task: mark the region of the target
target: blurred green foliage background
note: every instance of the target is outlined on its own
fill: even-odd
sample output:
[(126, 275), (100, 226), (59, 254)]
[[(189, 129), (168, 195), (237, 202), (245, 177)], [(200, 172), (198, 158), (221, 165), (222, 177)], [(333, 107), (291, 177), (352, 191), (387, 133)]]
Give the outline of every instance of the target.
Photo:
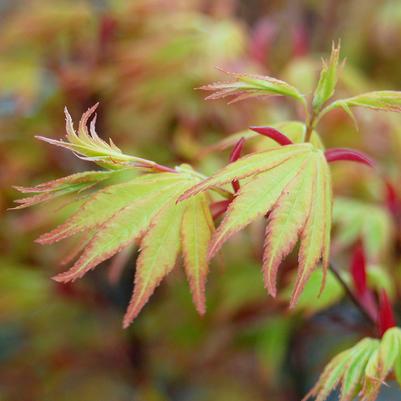
[[(286, 299), (296, 259), (286, 261), (279, 300), (270, 299), (263, 288), (260, 270), (262, 228), (256, 224), (226, 245), (221, 260), (213, 264), (208, 286), (208, 311), (204, 319), (196, 315), (182, 271), (178, 268), (158, 290), (141, 315), (128, 330), (121, 330), (121, 319), (131, 293), (135, 251), (110, 261), (74, 284), (60, 285), (48, 279), (63, 268), (60, 264), (74, 247), (72, 242), (43, 247), (33, 242), (36, 237), (63, 219), (65, 211), (53, 205), (12, 212), (7, 210), (18, 196), (12, 185), (31, 185), (93, 167), (69, 153), (37, 141), (34, 134), (58, 138), (64, 135), (63, 109), (66, 104), (75, 120), (90, 106), (99, 101), (97, 132), (113, 141), (126, 152), (167, 164), (189, 162), (206, 174), (227, 163), (229, 152), (212, 152), (209, 145), (251, 125), (268, 124), (301, 117), (292, 103), (282, 99), (254, 100), (229, 106), (223, 101), (205, 102), (195, 87), (226, 78), (218, 69), (258, 73), (283, 78), (310, 95), (318, 77), (321, 57), (330, 50), (332, 40), (342, 39), (342, 53), (347, 59), (338, 87), (338, 95), (350, 95), (374, 89), (401, 89), (401, 2), (394, 0), (122, 0), (2, 0), (0, 4), (0, 397), (3, 401), (123, 401), (128, 400), (167, 401), (296, 401), (301, 399), (331, 355), (367, 332), (361, 317), (345, 299), (337, 283), (329, 278), (327, 290), (319, 300), (311, 285), (296, 311), (288, 313)], [(353, 244), (362, 237), (368, 253), (370, 283), (387, 288), (397, 304), (401, 270), (400, 215), (385, 186), (375, 173), (361, 166), (338, 163), (332, 168), (336, 196), (333, 256), (346, 275)], [(395, 115), (357, 111), (358, 132), (349, 118), (340, 110), (328, 115), (318, 129), (326, 146), (356, 147), (375, 157), (394, 188), (399, 188), (401, 160), (401, 118)], [(391, 387), (383, 400), (400, 399), (400, 393), (391, 394)]]

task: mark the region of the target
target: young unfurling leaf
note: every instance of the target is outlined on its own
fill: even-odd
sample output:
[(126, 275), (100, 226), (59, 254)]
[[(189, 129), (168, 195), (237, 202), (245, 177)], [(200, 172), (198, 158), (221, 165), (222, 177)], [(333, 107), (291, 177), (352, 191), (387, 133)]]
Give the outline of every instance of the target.
[(369, 338), (365, 338), (351, 348), (337, 355), (325, 368), (317, 383), (304, 399), (305, 401), (314, 396), (316, 401), (325, 401), (331, 393), (339, 386), (341, 387), (339, 401), (352, 401), (358, 396), (358, 401), (375, 401), (382, 385), (392, 370), (396, 376), (399, 372), (399, 368), (401, 357), (401, 329), (394, 327), (387, 330), (380, 340)]
[(209, 178), (187, 190), (179, 199), (184, 200), (213, 187), (223, 185), (234, 179), (246, 179), (229, 207), (221, 224), (212, 238), (209, 251), (209, 258), (213, 257), (227, 239), (257, 218), (270, 212), (267, 224), (263, 265), (266, 287), (271, 295), (276, 296), (276, 275), (279, 264), (291, 251), (299, 237), (301, 241), (298, 276), (290, 305), (295, 304), (306, 282), (320, 260), (323, 259), (323, 269), (327, 270), (330, 239), (332, 194), (328, 165), (322, 151), (315, 148), (310, 144), (304, 143), (275, 148), (265, 152), (251, 154), (227, 166)]
[(314, 110), (319, 110), (323, 104), (333, 96), (337, 80), (338, 61), (339, 61), (340, 46), (335, 47), (334, 42), (333, 44), (330, 58), (328, 62), (323, 61), (323, 66), (318, 84), (314, 94), (313, 102), (313, 106)]
[(215, 92), (205, 99), (210, 100), (231, 97), (232, 99), (230, 103), (236, 102), (250, 98), (265, 96), (288, 96), (300, 100), (304, 99), (303, 95), (294, 87), (283, 81), (266, 76), (236, 73), (228, 73), (236, 79), (234, 81), (226, 82), (219, 82), (212, 84), (203, 86), (199, 89)]
[(109, 169), (117, 169), (128, 166), (136, 166), (153, 169), (159, 165), (149, 160), (148, 160), (125, 154), (109, 139), (109, 144), (98, 136), (95, 129), (96, 119), (96, 114), (93, 118), (90, 124), (90, 132), (87, 126), (90, 119), (97, 108), (98, 103), (84, 113), (79, 123), (78, 132), (75, 131), (72, 119), (67, 109), (64, 110), (66, 118), (66, 140), (57, 140), (39, 136), (37, 138), (51, 144), (71, 150), (76, 156), (82, 159), (92, 161), (104, 168)]

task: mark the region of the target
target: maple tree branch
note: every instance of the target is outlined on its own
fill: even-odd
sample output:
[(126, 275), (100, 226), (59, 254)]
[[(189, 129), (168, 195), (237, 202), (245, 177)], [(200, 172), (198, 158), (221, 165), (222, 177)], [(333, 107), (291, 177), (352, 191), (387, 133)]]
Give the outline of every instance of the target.
[(338, 271), (333, 265), (331, 262), (329, 265), (329, 269), (333, 274), (341, 286), (352, 303), (358, 308), (365, 319), (371, 324), (375, 327), (377, 326), (377, 322), (375, 320), (361, 303), (357, 298), (344, 280), (341, 275)]

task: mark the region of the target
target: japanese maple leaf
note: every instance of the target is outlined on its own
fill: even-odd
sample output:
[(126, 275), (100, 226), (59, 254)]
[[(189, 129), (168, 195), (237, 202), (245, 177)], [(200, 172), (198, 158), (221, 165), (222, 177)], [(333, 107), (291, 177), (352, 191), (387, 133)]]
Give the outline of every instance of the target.
[(300, 238), (299, 263), (298, 274), (291, 300), (291, 307), (295, 304), (306, 282), (318, 263), (322, 260), (323, 270), (327, 271), (329, 260), (332, 200), (332, 194), (330, 173), (324, 152), (309, 143), (302, 143), (273, 148), (268, 151), (250, 154), (228, 165), (204, 181), (195, 185), (180, 196), (180, 200), (184, 200), (214, 187), (222, 186), (234, 180), (241, 180), (241, 187), (228, 209), (222, 222), (212, 238), (208, 254), (209, 259), (216, 254), (227, 239), (257, 218), (268, 214), (263, 259), (263, 266), (265, 285), (271, 295), (276, 296), (277, 271), (281, 262), (291, 251)]

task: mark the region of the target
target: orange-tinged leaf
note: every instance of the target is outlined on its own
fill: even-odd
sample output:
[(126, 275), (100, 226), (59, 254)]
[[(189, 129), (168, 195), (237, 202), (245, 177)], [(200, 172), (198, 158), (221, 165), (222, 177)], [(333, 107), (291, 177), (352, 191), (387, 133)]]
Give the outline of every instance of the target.
[(214, 230), (214, 226), (212, 218), (206, 198), (205, 194), (200, 194), (185, 201), (185, 210), (183, 214), (181, 229), (182, 252), (183, 252), (186, 274), (190, 283), (193, 299), (197, 309), (200, 314), (205, 314), (205, 290), (206, 278), (208, 271), (207, 255), (210, 238)]
[(300, 168), (293, 180), (290, 182), (282, 193), (269, 217), (266, 232), (266, 237), (263, 261), (263, 267), (266, 287), (272, 296), (276, 296), (276, 278), (279, 265), (284, 257), (289, 254), (297, 242), (299, 233), (302, 229), (307, 218), (312, 196), (312, 185), (315, 171), (315, 164), (313, 159), (308, 159)]
[(137, 262), (134, 291), (123, 322), (123, 326), (126, 327), (132, 322), (139, 313), (163, 278), (173, 269), (180, 249), (180, 234), (181, 222), (185, 206), (184, 202), (179, 204), (167, 205), (156, 215), (152, 221), (149, 229), (141, 242), (141, 253)]

